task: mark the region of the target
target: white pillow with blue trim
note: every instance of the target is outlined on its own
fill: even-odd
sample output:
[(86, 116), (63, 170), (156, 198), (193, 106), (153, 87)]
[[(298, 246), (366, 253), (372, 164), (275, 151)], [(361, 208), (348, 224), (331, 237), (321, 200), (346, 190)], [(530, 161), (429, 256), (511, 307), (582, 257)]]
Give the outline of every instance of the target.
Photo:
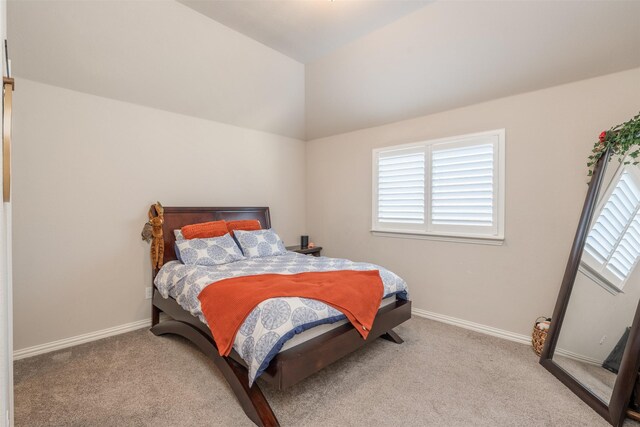
[(287, 251), (284, 244), (276, 232), (272, 229), (263, 230), (248, 231), (240, 230), (234, 230), (234, 235), (240, 245), (241, 250), (245, 256), (251, 258), (273, 256), (282, 255), (287, 253)]
[(178, 258), (186, 265), (200, 265), (209, 266), (225, 264), (240, 260), (245, 258), (233, 238), (228, 233), (223, 236), (213, 238), (182, 240), (176, 241), (176, 246), (179, 252)]

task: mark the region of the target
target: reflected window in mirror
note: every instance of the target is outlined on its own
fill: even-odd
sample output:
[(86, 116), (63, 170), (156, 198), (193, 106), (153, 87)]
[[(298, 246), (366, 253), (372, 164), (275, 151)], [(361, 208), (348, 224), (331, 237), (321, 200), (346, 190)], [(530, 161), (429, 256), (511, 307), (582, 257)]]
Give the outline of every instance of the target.
[(588, 234), (580, 267), (581, 272), (613, 294), (621, 292), (637, 263), (640, 256), (640, 171), (637, 166), (621, 166), (614, 177), (594, 215), (595, 220)]

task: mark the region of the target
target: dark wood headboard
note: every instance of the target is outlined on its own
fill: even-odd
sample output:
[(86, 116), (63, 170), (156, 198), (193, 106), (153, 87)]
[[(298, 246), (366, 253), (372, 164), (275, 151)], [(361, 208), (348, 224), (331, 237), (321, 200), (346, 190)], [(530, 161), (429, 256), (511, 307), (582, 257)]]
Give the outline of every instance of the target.
[(225, 221), (256, 219), (260, 222), (262, 228), (266, 229), (271, 228), (269, 207), (164, 207), (164, 220), (163, 227), (164, 249), (164, 263), (177, 259), (174, 250), (175, 237), (173, 231), (186, 225), (219, 220), (227, 220)]

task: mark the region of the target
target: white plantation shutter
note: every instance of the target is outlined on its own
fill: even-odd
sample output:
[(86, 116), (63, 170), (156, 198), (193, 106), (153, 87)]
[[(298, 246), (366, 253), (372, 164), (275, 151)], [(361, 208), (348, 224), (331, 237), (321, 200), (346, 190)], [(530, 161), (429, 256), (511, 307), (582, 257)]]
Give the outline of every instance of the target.
[(373, 153), (373, 231), (444, 236), (503, 240), (504, 183), (502, 179), (504, 172), (504, 129), (484, 133), (377, 149)]
[(494, 222), (494, 148), (492, 144), (483, 144), (456, 148), (433, 148), (431, 159), (431, 223), (435, 225), (459, 225), (492, 227)]
[(606, 268), (623, 281), (627, 279), (635, 266), (640, 254), (640, 217), (637, 213), (636, 215), (625, 233), (618, 246), (612, 255)]
[(630, 172), (630, 169), (624, 168), (597, 217), (587, 238), (584, 251), (583, 263), (591, 272), (596, 274), (601, 279), (621, 290), (640, 257), (640, 178), (636, 172)]
[(424, 149), (418, 149), (412, 148), (380, 152), (378, 156), (378, 174), (377, 220), (381, 223), (412, 224), (424, 224), (425, 216), (425, 156)]

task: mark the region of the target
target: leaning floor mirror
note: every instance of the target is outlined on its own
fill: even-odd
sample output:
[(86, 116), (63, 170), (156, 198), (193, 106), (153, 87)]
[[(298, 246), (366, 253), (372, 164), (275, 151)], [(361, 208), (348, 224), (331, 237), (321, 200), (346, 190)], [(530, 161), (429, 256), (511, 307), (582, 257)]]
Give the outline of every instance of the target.
[(634, 418), (636, 414), (630, 407), (638, 377), (640, 342), (639, 336), (640, 268), (636, 268), (640, 254), (640, 166), (614, 160), (610, 162), (611, 153), (606, 150), (595, 166), (573, 244), (540, 363), (615, 427), (621, 425), (627, 416)]

